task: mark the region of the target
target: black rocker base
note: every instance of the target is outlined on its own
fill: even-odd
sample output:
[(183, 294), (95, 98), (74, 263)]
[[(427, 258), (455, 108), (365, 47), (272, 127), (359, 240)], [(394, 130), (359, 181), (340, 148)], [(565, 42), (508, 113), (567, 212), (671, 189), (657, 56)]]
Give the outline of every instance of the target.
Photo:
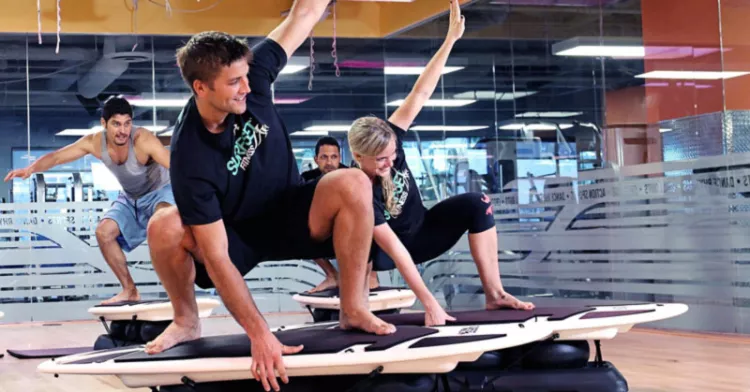
[[(628, 392), (627, 381), (612, 364), (601, 360), (601, 352), (597, 350), (596, 361), (589, 362), (589, 343), (585, 341), (542, 341), (510, 349), (487, 353), (475, 362), (460, 364), (453, 372), (446, 374), (380, 374), (377, 370), (367, 376), (334, 376), (292, 377), (289, 384), (280, 386), (283, 392), (312, 392), (316, 391), (335, 392), (341, 391), (408, 392), (492, 391), (511, 392), (529, 391), (540, 392)], [(254, 380), (196, 384), (184, 379), (185, 385), (160, 387), (159, 392), (262, 392), (262, 384)]]

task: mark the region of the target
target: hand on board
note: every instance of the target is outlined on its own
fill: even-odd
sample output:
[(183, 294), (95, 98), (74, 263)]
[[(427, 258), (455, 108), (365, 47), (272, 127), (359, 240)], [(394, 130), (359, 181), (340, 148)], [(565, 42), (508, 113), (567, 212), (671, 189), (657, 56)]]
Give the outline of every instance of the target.
[(458, 0), (451, 0), (450, 14), (449, 29), (446, 38), (450, 40), (457, 41), (462, 38), (463, 34), (465, 30), (465, 17), (461, 13), (460, 5)]
[(282, 345), (275, 335), (268, 331), (258, 337), (251, 337), (252, 373), (254, 378), (262, 383), (265, 391), (270, 391), (272, 387), (274, 391), (279, 391), (280, 387), (276, 379), (276, 372), (283, 383), (287, 384), (289, 380), (284, 366), (283, 355), (295, 354), (299, 352), (303, 349), (302, 345), (293, 347)]

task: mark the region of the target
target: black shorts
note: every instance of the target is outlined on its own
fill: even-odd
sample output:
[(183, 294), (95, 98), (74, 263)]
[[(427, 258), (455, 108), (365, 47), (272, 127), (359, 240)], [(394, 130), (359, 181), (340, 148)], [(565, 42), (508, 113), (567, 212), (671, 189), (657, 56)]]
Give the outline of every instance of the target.
[[(467, 231), (471, 234), (483, 232), (495, 226), (495, 222), (490, 199), (484, 194), (471, 192), (451, 197), (438, 203), (430, 209), (426, 211), (421, 223), (412, 234), (402, 235), (397, 234), (402, 243), (410, 254), (415, 264), (419, 264), (436, 258), (448, 251), (455, 245)], [(386, 271), (396, 269), (395, 263), (389, 255), (374, 245), (376, 249), (372, 252), (373, 270), (378, 271)]]
[[(290, 188), (276, 198), (276, 202), (258, 217), (239, 222), (225, 223), (228, 242), (230, 259), (243, 276), (263, 261), (325, 258), (335, 258), (332, 237), (321, 242), (310, 239), (309, 214), (313, 198), (318, 181), (314, 180), (297, 187)], [(202, 263), (195, 261), (196, 275), (195, 284), (204, 289), (215, 287)]]

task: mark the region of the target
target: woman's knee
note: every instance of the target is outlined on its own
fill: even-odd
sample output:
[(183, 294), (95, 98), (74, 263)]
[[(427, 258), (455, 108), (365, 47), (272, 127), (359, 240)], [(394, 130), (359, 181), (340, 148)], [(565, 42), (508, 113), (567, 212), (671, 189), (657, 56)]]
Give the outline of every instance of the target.
[(464, 214), (473, 218), (468, 228), (470, 233), (477, 233), (485, 231), (495, 226), (495, 223), (493, 207), (491, 199), (485, 194), (477, 192), (470, 192), (459, 196), (463, 199), (463, 203), (465, 209)]

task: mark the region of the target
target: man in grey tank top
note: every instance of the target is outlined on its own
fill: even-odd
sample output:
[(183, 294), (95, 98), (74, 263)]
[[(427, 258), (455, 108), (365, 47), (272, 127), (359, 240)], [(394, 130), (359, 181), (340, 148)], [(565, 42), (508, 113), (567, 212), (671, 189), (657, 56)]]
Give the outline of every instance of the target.
[(43, 172), (55, 166), (73, 161), (90, 154), (102, 161), (118, 180), (122, 188), (120, 195), (112, 204), (99, 223), (96, 230), (97, 241), (104, 258), (122, 285), (123, 291), (102, 303), (140, 300), (140, 295), (128, 270), (124, 252), (130, 252), (146, 240), (148, 223), (155, 210), (175, 204), (169, 177), (170, 153), (154, 134), (143, 128), (132, 129), (132, 108), (128, 101), (120, 97), (112, 97), (106, 101), (102, 110), (101, 123), (105, 131), (84, 136), (77, 141), (56, 151), (46, 154), (26, 168), (13, 170), (5, 178), (6, 182), (14, 178), (26, 179), (36, 172)]

